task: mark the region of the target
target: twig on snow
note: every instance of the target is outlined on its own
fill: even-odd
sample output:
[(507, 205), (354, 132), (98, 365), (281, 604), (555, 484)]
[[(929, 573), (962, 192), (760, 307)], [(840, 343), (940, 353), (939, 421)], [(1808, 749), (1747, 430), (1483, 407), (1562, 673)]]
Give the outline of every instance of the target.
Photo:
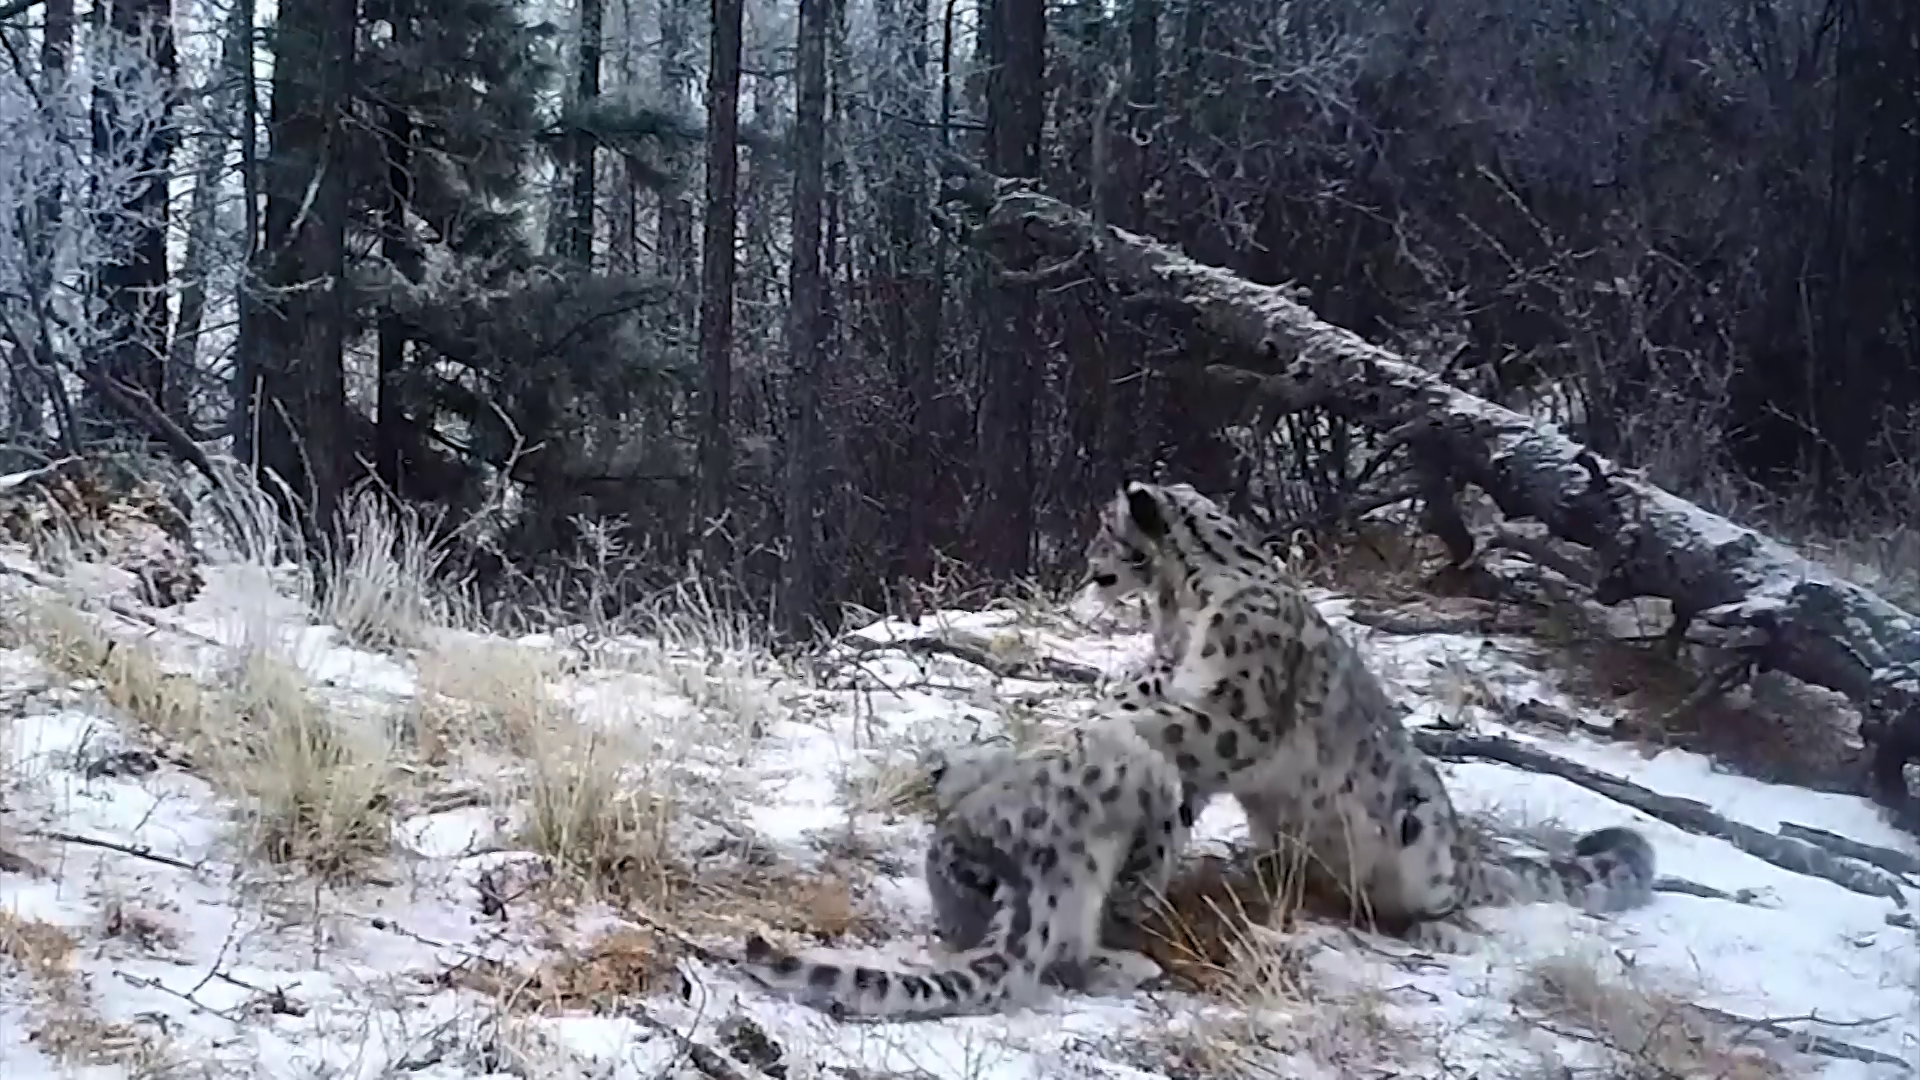
[(1372, 601), (1361, 601), (1354, 604), (1348, 615), (1350, 621), (1388, 634), (1412, 636), (1432, 634), (1474, 634), (1487, 635), (1512, 632), (1521, 628), (1511, 616), (1504, 619), (1510, 609), (1490, 604), (1468, 611), (1443, 611), (1391, 606)]
[(1669, 876), (1656, 877), (1652, 887), (1655, 892), (1665, 892), (1752, 905), (1753, 899), (1748, 889), (1737, 893), (1729, 893), (1688, 879)]
[(843, 638), (842, 643), (859, 654), (893, 650), (951, 656), (981, 668), (997, 677), (1096, 685), (1102, 677), (1102, 671), (1091, 666), (1044, 656), (1028, 659), (1001, 659), (980, 646), (947, 638), (929, 635), (881, 641), (852, 637)]
[(633, 1020), (676, 1043), (691, 1064), (703, 1074), (716, 1080), (753, 1080), (757, 1077), (764, 1078), (765, 1074), (755, 1070), (750, 1072), (734, 1063), (718, 1052), (697, 1042), (677, 1029), (653, 1016), (637, 1003), (626, 1003), (619, 1010), (619, 1014)]
[(1725, 818), (1697, 800), (1661, 795), (1635, 783), (1598, 772), (1506, 738), (1467, 735), (1431, 730), (1415, 730), (1410, 733), (1422, 751), (1434, 757), (1451, 760), (1483, 759), (1566, 779), (1682, 829), (1726, 841), (1756, 857), (1790, 871), (1820, 878), (1865, 895), (1885, 897), (1906, 908), (1905, 892), (1897, 880), (1870, 867), (1836, 856), (1813, 844), (1771, 833)]
[(1687, 1003), (1688, 1008), (1728, 1025), (1745, 1029), (1736, 1039), (1741, 1041), (1754, 1031), (1761, 1031), (1787, 1041), (1802, 1051), (1828, 1057), (1879, 1065), (1895, 1065), (1911, 1073), (1913, 1065), (1901, 1057), (1843, 1041), (1815, 1032), (1788, 1026), (1797, 1023), (1814, 1023), (1837, 1028), (1859, 1028), (1876, 1026), (1897, 1018), (1893, 1016), (1848, 1020), (1828, 1020), (1812, 1014), (1794, 1016), (1750, 1018), (1695, 1003)]
[(213, 1007), (199, 1001), (191, 994), (168, 987), (156, 978), (134, 975), (123, 970), (116, 969), (113, 974), (134, 988), (153, 990), (182, 1001), (193, 1011), (219, 1017), (237, 1026), (244, 1022), (242, 1018), (230, 1012)]
[(33, 830), (30, 835), (57, 842), (67, 843), (115, 852), (189, 872), (197, 872), (201, 867), (197, 864), (154, 853), (143, 845), (136, 846), (67, 832)]

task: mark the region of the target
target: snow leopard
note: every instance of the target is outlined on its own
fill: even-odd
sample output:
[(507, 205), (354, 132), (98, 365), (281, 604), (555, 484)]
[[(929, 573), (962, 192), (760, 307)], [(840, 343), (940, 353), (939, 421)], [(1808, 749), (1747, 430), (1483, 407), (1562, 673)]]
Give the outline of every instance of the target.
[(747, 940), (743, 968), (754, 981), (835, 1015), (903, 1019), (975, 1013), (1034, 1001), (1048, 977), (1071, 983), (1090, 970), (1158, 974), (1158, 964), (1141, 954), (1103, 947), (1102, 921), (1123, 871), (1131, 876), (1124, 893), (1165, 891), (1187, 832), (1181, 825), (1182, 787), (1173, 764), (1141, 739), (1127, 719), (1097, 718), (1032, 747), (999, 755), (968, 751), (930, 771), (940, 828), (981, 874), (967, 888), (992, 888), (992, 914), (976, 944), (921, 970), (828, 962), (786, 954), (756, 934)]
[[(934, 806), (934, 830), (924, 858), (923, 877), (933, 910), (935, 933), (950, 950), (976, 949), (985, 941), (996, 909), (999, 883), (1015, 873), (1008, 856), (991, 838), (978, 836), (949, 814), (950, 806)], [(1152, 822), (1144, 822), (1109, 897), (1099, 941), (1107, 950), (1137, 950), (1144, 922), (1156, 898), (1151, 891), (1153, 869), (1162, 859), (1178, 860), (1193, 827), (1192, 802), (1183, 798), (1177, 811), (1180, 816), (1170, 837), (1159, 835)], [(994, 742), (933, 751), (923, 761), (921, 770), (929, 789), (950, 791), (949, 800), (1016, 766), (1017, 753), (1010, 743)], [(1075, 990), (1094, 990), (1094, 976), (1084, 966), (1059, 964), (1048, 975), (1049, 980)]]
[[(1410, 929), (1470, 906), (1559, 899), (1595, 912), (1632, 908), (1650, 900), (1655, 869), (1652, 845), (1637, 829), (1613, 826), (1582, 835), (1570, 856), (1542, 861), (1494, 856), (1464, 829), (1436, 766), (1414, 744), (1384, 686), (1353, 645), (1333, 628), (1245, 525), (1188, 484), (1160, 485), (1134, 481), (1108, 502), (1087, 551), (1086, 583), (1110, 606), (1146, 593), (1153, 633), (1153, 658), (1116, 688), (1111, 699), (1180, 770), (1192, 813), (1217, 793), (1231, 793), (1244, 809), (1254, 849), (1306, 856), (1308, 875), (1341, 890), (1382, 929)], [(1186, 716), (1164, 708), (1168, 701), (1192, 709)]]

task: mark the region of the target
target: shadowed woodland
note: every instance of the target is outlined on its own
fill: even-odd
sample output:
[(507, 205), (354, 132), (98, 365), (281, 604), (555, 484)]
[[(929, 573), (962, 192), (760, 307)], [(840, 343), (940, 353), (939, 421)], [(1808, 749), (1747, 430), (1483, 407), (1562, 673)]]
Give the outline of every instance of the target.
[[(1126, 477), (1160, 477), (1219, 493), (1296, 549), (1346, 551), (1383, 512), (1439, 537), (1453, 572), (1494, 547), (1521, 550), (1606, 604), (1649, 594), (1673, 602), (1665, 661), (1698, 617), (1732, 654), (1673, 715), (1770, 666), (1841, 693), (1880, 752), (1875, 788), (1896, 805), (1905, 758), (1920, 757), (1920, 640), (1903, 619), (1920, 588), (1920, 7), (1855, 0), (1545, 0), (1129, 0), (1125, 3), (688, 0), (317, 0), (311, 3), (13, 0), (1, 4), (0, 351), (7, 363), (5, 468), (22, 470), (95, 448), (148, 448), (206, 471), (224, 457), (261, 468), (311, 546), (323, 548), (345, 502), (365, 484), (415, 506), (444, 534), (445, 575), (466, 582), (499, 626), (628, 609), (694, 571), (796, 638), (835, 624), (847, 606), (914, 611), (936, 593), (984, 598), (1019, 581), (1072, 585), (1097, 504)], [(1644, 508), (1663, 491), (1818, 557), (1839, 585), (1755, 615), (1751, 599), (1801, 564), (1620, 508), (1624, 490)], [(1493, 524), (1474, 492), (1599, 556), (1597, 568)], [(1500, 438), (1573, 440), (1527, 457), (1460, 434), (1479, 401), (1500, 407)], [(1539, 478), (1590, 473), (1615, 502), (1577, 514)], [(1228, 272), (1201, 283), (1142, 236)], [(1378, 367), (1320, 322), (1351, 330), (1398, 367)]]

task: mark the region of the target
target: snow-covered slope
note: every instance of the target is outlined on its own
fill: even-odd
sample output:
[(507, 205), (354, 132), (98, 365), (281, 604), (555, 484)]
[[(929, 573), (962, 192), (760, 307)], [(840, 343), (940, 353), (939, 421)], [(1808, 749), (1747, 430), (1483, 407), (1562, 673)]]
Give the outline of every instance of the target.
[[(1009, 1015), (904, 1024), (845, 1024), (759, 992), (683, 939), (726, 950), (750, 929), (806, 946), (810, 931), (849, 932), (833, 946), (912, 960), (932, 948), (918, 867), (923, 827), (864, 808), (916, 744), (1085, 716), (1092, 689), (1072, 680), (1000, 678), (963, 659), (884, 643), (933, 636), (970, 642), (1006, 663), (1045, 657), (1112, 670), (1147, 648), (1144, 634), (1112, 631), (1086, 610), (949, 612), (909, 625), (880, 622), (796, 672), (725, 643), (528, 639), (510, 654), (456, 633), (398, 659), (353, 648), (263, 587), (255, 570), (212, 567), (202, 596), (169, 612), (86, 604), (95, 626), (222, 689), (235, 647), (267, 640), (302, 669), (335, 719), (391, 742), (392, 851), (354, 877), (325, 887), (291, 866), (266, 863), (248, 840), (247, 789), (107, 702), (101, 680), (75, 680), (44, 632), (16, 630), (0, 658), (0, 1079), (192, 1073), (287, 1077), (629, 1077), (1520, 1076), (1604, 1068), (1650, 1075), (1902, 1076), (1920, 1068), (1920, 948), (1899, 904), (1787, 870), (1564, 781), (1492, 763), (1446, 766), (1457, 801), (1518, 831), (1552, 822), (1569, 831), (1628, 821), (1651, 835), (1665, 873), (1724, 895), (1662, 891), (1650, 907), (1602, 920), (1548, 904), (1476, 912), (1463, 952), (1437, 953), (1325, 923), (1237, 931), (1234, 967), (1204, 989), (1165, 989), (1123, 999), (1060, 994)], [(1532, 698), (1578, 714), (1581, 708), (1513, 655), (1520, 643), (1474, 636), (1377, 634), (1344, 620), (1345, 601), (1324, 596), (1322, 607), (1363, 646), (1418, 723), (1444, 722), (1517, 739), (1770, 832), (1788, 822), (1919, 855), (1863, 801), (1740, 779), (1680, 750), (1646, 757), (1623, 745), (1504, 727), (1495, 717)], [(672, 789), (678, 810), (654, 823), (674, 881), (603, 903), (540, 888), (523, 837), (540, 785), (541, 732), (425, 744), (418, 732), (436, 713), (412, 699), (429, 680), (435, 701), (458, 697), (463, 680), (511, 682), (509, 654), (547, 685), (548, 708), (613, 741), (579, 759), (613, 768), (627, 796), (649, 783)], [(1242, 825), (1229, 799), (1202, 818), (1200, 849), (1223, 852)], [(1806, 1053), (1729, 1016), (1838, 1040)], [(10, 577), (0, 604), (12, 612), (49, 601), (46, 590)]]

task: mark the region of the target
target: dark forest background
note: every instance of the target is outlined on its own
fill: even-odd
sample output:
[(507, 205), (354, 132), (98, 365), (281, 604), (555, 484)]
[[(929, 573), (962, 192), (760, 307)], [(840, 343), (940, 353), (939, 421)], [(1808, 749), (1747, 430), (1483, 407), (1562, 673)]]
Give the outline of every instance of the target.
[(1131, 0), (1119, 1), (576, 0), (316, 0), (298, 5), (10, 0), (0, 15), (0, 356), (5, 359), (5, 457), (19, 467), (99, 443), (149, 442), (183, 458), (215, 451), (272, 469), (287, 509), (317, 541), (355, 486), (373, 482), (463, 528), (453, 563), (498, 608), (579, 603), (570, 575), (595, 561), (616, 605), (698, 566), (740, 600), (796, 628), (852, 602), (883, 609), (926, 581), (1058, 581), (1076, 570), (1095, 504), (1126, 476), (1160, 475), (1226, 494), (1277, 529), (1337, 530), (1398, 493), (1393, 467), (1367, 471), (1368, 439), (1328, 414), (1265, 422), (1195, 375), (1210, 345), (1070, 265), (1039, 277), (1003, 274), (941, 209), (937, 162), (952, 152), (1262, 283), (1296, 282), (1316, 311), (1480, 394), (1540, 417), (1686, 497), (1895, 582), (1913, 565), (1920, 459), (1920, 6), (1849, 0)]

